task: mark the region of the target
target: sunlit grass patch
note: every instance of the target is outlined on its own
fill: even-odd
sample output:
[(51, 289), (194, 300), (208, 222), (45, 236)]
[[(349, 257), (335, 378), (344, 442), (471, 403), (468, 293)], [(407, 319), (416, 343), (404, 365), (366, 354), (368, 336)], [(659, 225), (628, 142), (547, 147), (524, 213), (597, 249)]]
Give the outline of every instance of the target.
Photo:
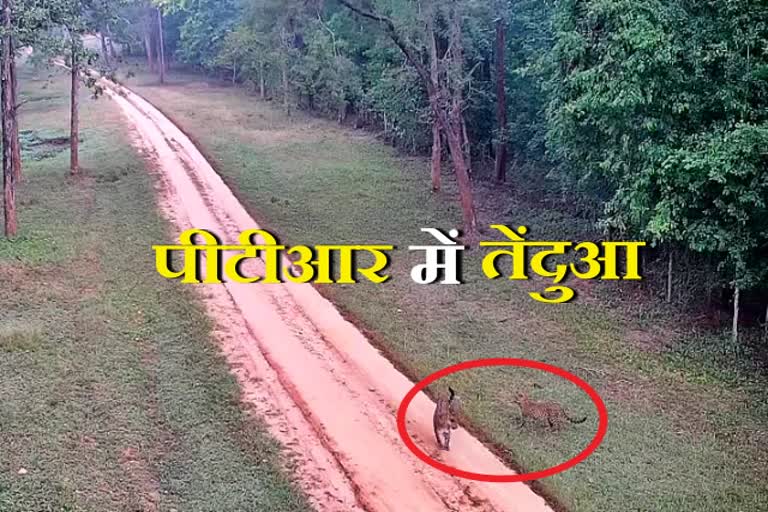
[(10, 323), (0, 326), (0, 352), (31, 352), (37, 350), (44, 342), (42, 330), (32, 325), (24, 325), (20, 323)]

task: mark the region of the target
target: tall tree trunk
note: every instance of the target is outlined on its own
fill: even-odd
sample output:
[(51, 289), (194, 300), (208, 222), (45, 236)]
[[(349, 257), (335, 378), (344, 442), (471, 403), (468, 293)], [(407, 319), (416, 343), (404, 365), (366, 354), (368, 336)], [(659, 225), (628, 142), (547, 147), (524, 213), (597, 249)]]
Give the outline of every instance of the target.
[(283, 106), (286, 112), (290, 117), (290, 108), (289, 87), (288, 70), (288, 66), (287, 61), (282, 63), (282, 77), (283, 99)]
[(464, 229), (468, 241), (473, 241), (477, 233), (477, 225), (474, 207), (474, 202), (470, 177), (469, 172), (464, 156), (461, 132), (459, 126), (454, 126), (450, 129), (446, 130), (446, 136), (448, 143), (456, 176), (462, 210)]
[(740, 288), (736, 284), (734, 292), (733, 318), (732, 329), (732, 341), (737, 344), (738, 341), (738, 326), (740, 311)]
[(18, 114), (19, 103), (18, 94), (18, 77), (15, 62), (15, 43), (11, 38), (11, 53), (13, 61), (10, 70), (11, 77), (13, 112), (12, 119), (13, 124), (12, 131), (12, 137), (13, 167), (15, 183), (20, 183), (22, 179), (22, 167), (21, 146), (19, 137)]
[(102, 54), (104, 61), (108, 70), (112, 70), (111, 58), (110, 57), (105, 35), (104, 31), (103, 29), (99, 31), (100, 39)]
[(348, 109), (348, 104), (345, 98), (344, 100), (342, 100), (339, 106), (339, 118), (338, 120), (340, 125), (342, 125), (346, 122)]
[(259, 83), (260, 97), (263, 101), (266, 97), (265, 76), (265, 65), (263, 61), (260, 61), (259, 66)]
[(507, 127), (507, 113), (505, 84), (506, 66), (505, 58), (506, 40), (506, 27), (500, 11), (499, 17), (496, 21), (496, 86), (497, 108), (497, 115), (499, 138), (497, 145), (495, 163), (495, 174), (498, 182), (502, 182), (506, 181), (507, 159), (508, 150), (506, 137)]
[[(442, 161), (442, 140), (439, 120), (435, 117), (432, 124), (433, 143), (432, 146), (431, 171), (431, 180), (433, 193), (441, 190)], [(435, 8), (429, 16), (428, 27), (428, 34), (430, 53), (430, 63), (431, 79), (435, 84), (439, 84), (440, 78), (436, 35), (434, 29), (434, 24)]]
[(163, 20), (163, 16), (159, 7), (157, 13), (159, 45), (159, 55), (160, 81), (161, 85), (165, 83), (166, 64), (165, 56), (164, 39)]
[(117, 59), (117, 55), (114, 46), (113, 40), (113, 36), (110, 25), (108, 23), (106, 26), (107, 36), (108, 52), (110, 56), (113, 61)]
[(150, 72), (154, 72), (156, 69), (156, 65), (154, 55), (154, 48), (152, 42), (152, 33), (149, 25), (145, 28), (144, 41), (145, 45), (145, 49), (147, 56), (147, 61)]
[(431, 165), (431, 179), (433, 192), (438, 192), (441, 188), (442, 162), (442, 140), (439, 122), (434, 119), (432, 129), (433, 139)]
[(667, 286), (666, 289), (666, 302), (670, 304), (672, 300), (673, 282), (673, 251), (670, 247), (669, 251), (668, 264)]
[(768, 303), (766, 306), (764, 320), (764, 326), (763, 341), (767, 341), (768, 339)]
[(448, 127), (444, 127), (446, 134), (455, 170), (464, 220), (464, 227), (468, 241), (473, 242), (477, 234), (477, 223), (470, 177), (471, 169), (471, 164), (466, 152), (469, 148), (469, 143), (466, 132), (466, 126), (463, 114), (463, 105), (464, 73), (463, 69), (464, 59), (460, 15), (457, 1), (453, 0), (451, 12), (451, 44), (452, 70), (453, 104), (447, 121)]
[(13, 78), (15, 62), (13, 58), (12, 31), (12, 14), (13, 4), (12, 0), (2, 0), (4, 34), (2, 38), (2, 71), (0, 72), (2, 112), (3, 172), (4, 206), (4, 228), (6, 237), (11, 238), (17, 235), (17, 219), (15, 199), (15, 189), (16, 183), (14, 165), (13, 142), (13, 133), (16, 128), (15, 118), (15, 108), (13, 94)]
[(259, 79), (260, 97), (263, 101), (266, 97), (265, 76), (264, 70), (265, 66), (264, 61), (260, 61), (259, 66)]
[(472, 150), (467, 128), (465, 115), (461, 114), (461, 123), (463, 144), (464, 152), (467, 165), (471, 176), (473, 171), (472, 162), (472, 156), (471, 152)]
[(79, 172), (79, 89), (80, 85), (79, 72), (80, 68), (77, 43), (74, 34), (72, 38), (71, 79), (71, 101), (70, 146), (70, 173), (76, 176)]
[[(478, 232), (471, 183), (467, 163), (465, 158), (462, 137), (461, 109), (452, 108), (448, 113), (439, 99), (445, 95), (440, 85), (435, 83), (431, 78), (429, 70), (422, 61), (417, 50), (399, 32), (392, 20), (373, 11), (365, 10), (349, 0), (338, 0), (338, 2), (359, 15), (377, 21), (383, 25), (387, 34), (393, 42), (405, 55), (410, 65), (414, 67), (426, 87), (431, 108), (446, 136), (447, 141), (457, 180), (464, 224), (465, 238), (468, 243), (472, 243), (477, 237)], [(452, 37), (452, 48), (459, 51), (453, 55), (455, 60), (464, 59), (461, 50), (461, 27), (458, 14), (455, 9), (456, 5), (454, 0), (453, 4)], [(454, 108), (456, 103), (454, 95)]]

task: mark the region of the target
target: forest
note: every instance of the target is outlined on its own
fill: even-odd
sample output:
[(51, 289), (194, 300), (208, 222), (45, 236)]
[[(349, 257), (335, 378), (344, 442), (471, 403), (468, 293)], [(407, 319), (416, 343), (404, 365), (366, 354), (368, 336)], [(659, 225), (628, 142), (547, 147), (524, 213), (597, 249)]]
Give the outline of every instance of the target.
[(465, 234), (470, 237), (477, 231), (472, 183), (490, 180), (510, 191), (547, 200), (595, 226), (600, 237), (645, 240), (654, 248), (643, 263), (667, 275), (656, 280), (658, 298), (669, 302), (681, 287), (686, 305), (731, 308), (738, 317), (740, 296), (753, 320), (768, 322), (765, 293), (768, 270), (768, 174), (765, 148), (768, 134), (768, 9), (759, 2), (724, 0), (591, 0), (453, 0), (448, 2), (392, 0), (379, 1), (341, 0), (167, 0), (156, 5), (129, 3), (113, 12), (108, 24), (116, 40), (126, 44), (128, 54), (144, 54), (152, 70), (178, 62), (241, 85), (287, 110), (304, 109), (356, 127), (374, 130), (406, 153), (431, 154), (432, 190), (440, 191), (443, 165), (458, 182)]

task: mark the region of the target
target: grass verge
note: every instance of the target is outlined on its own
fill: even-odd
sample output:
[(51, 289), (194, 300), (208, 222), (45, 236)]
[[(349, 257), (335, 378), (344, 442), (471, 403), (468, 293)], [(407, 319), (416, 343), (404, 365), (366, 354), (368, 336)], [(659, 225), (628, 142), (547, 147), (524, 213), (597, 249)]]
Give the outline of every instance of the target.
[(237, 386), (213, 340), (207, 317), (187, 290), (156, 276), (151, 245), (166, 238), (167, 226), (157, 212), (151, 180), (143, 162), (131, 146), (119, 109), (107, 98), (83, 101), (81, 158), (83, 176), (68, 177), (68, 150), (59, 139), (68, 127), (67, 79), (53, 72), (22, 69), (20, 84), (25, 103), (20, 124), (25, 134), (25, 180), (18, 193), (21, 235), (15, 240), (0, 242), (0, 511), (43, 511), (261, 510), (294, 512), (308, 509), (304, 498), (284, 474), (277, 445), (241, 411)]

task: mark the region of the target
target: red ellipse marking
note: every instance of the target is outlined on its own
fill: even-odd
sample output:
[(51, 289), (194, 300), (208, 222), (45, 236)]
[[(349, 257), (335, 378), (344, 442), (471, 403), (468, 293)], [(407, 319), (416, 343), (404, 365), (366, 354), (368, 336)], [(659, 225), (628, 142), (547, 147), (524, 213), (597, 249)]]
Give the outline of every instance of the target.
[[(608, 424), (608, 414), (605, 404), (597, 392), (586, 382), (575, 375), (555, 366), (536, 361), (512, 358), (492, 358), (463, 362), (435, 372), (416, 384), (406, 395), (400, 404), (397, 415), (398, 432), (403, 441), (413, 454), (431, 466), (450, 475), (472, 480), (501, 483), (522, 482), (541, 479), (560, 473), (583, 461), (597, 449), (606, 435)], [(547, 469), (529, 473), (510, 475), (499, 475), (475, 473), (458, 469), (437, 461), (425, 453), (413, 442), (406, 428), (406, 418), (407, 408), (418, 393), (432, 383), (448, 375), (469, 369), (495, 366), (512, 366), (536, 369), (552, 373), (573, 383), (583, 390), (591, 399), (595, 405), (599, 416), (599, 422), (596, 435), (585, 449), (572, 459)]]

